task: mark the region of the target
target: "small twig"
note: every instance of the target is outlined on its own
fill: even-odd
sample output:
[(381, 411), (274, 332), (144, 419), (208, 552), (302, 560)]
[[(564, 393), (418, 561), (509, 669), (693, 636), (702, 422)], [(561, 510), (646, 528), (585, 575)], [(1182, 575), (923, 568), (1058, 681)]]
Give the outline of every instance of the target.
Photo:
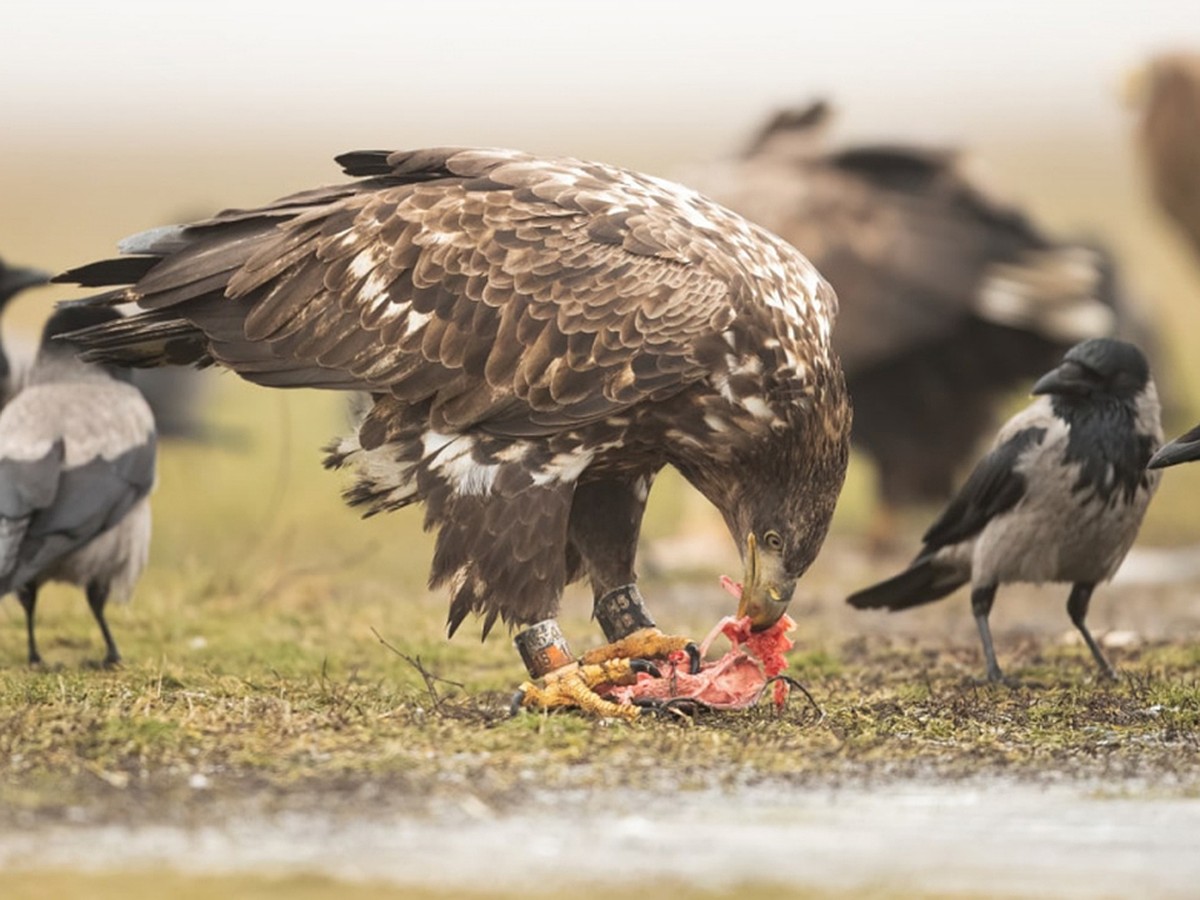
[(372, 625), (371, 630), (381, 644), (394, 653), (414, 668), (421, 676), (435, 708), (439, 710), (444, 698), (440, 697), (436, 689), (436, 682), (462, 689), (466, 689), (464, 684), (437, 676), (427, 670), (422, 663), (419, 656), (412, 657), (404, 653), (383, 638)]
[(818, 715), (818, 718), (814, 725), (820, 724), (827, 717), (825, 712), (805, 686), (797, 680), (787, 675), (777, 675), (767, 680), (760, 691), (759, 698), (765, 693), (767, 687), (777, 681), (782, 681), (802, 692)]

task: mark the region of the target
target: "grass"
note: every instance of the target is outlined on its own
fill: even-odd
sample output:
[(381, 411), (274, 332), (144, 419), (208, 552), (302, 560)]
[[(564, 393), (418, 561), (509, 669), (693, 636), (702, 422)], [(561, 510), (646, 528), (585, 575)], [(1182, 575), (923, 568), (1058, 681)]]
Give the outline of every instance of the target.
[[(171, 445), (164, 447), (154, 557), (133, 606), (114, 609), (111, 620), (128, 662), (114, 672), (89, 667), (101, 647), (82, 598), (65, 589), (49, 591), (38, 611), (45, 667), (31, 671), (22, 664), (23, 616), (10, 602), (0, 624), (0, 818), (56, 819), (67, 807), (84, 808), (90, 818), (119, 819), (134, 809), (172, 818), (217, 798), (310, 796), (330, 787), (385, 782), (390, 794), (419, 798), (466, 783), (500, 805), (520, 797), (534, 776), (538, 786), (649, 787), (668, 778), (681, 787), (735, 784), (747, 778), (833, 779), (909, 775), (955, 778), (983, 770), (1039, 777), (1055, 771), (1097, 777), (1111, 772), (1194, 781), (1200, 718), (1200, 643), (1180, 642), (1144, 646), (1119, 658), (1126, 677), (1116, 685), (1097, 683), (1081, 650), (1033, 640), (1006, 651), (1023, 685), (1015, 688), (977, 685), (978, 653), (971, 639), (946, 648), (885, 633), (847, 636), (830, 617), (847, 573), (814, 572), (816, 598), (798, 615), (805, 631), (791, 664), (825, 710), (820, 723), (806, 705), (702, 717), (691, 727), (657, 720), (610, 724), (568, 715), (507, 717), (508, 697), (524, 673), (507, 641), (444, 640), (444, 599), (421, 587), (430, 547), (412, 514), (361, 521), (339, 504), (336, 478), (318, 469), (315, 449), (338, 421), (332, 398), (272, 395), (224, 378), (215, 386), (215, 414), (223, 432), (253, 431), (254, 439), (240, 449)], [(664, 574), (647, 580), (647, 593), (667, 596), (664, 622), (700, 634), (724, 608), (708, 574), (702, 582)], [(678, 485), (668, 485), (647, 523), (649, 540), (672, 532), (689, 505)], [(571, 594), (562, 619), (578, 650), (599, 641), (581, 592)], [(278, 430), (252, 427), (273, 417)]]
[[(237, 448), (166, 445), (155, 509), (158, 523), (152, 563), (131, 606), (114, 608), (111, 619), (127, 662), (115, 672), (93, 669), (101, 644), (82, 597), (66, 589), (47, 590), (38, 621), (46, 667), (32, 671), (23, 664), (23, 618), (16, 603), (4, 603), (0, 634), (0, 822), (58, 821), (69, 813), (93, 821), (186, 820), (254, 799), (275, 806), (354, 801), (364, 785), (384, 785), (381, 795), (419, 807), (427, 798), (469, 790), (502, 809), (537, 788), (731, 787), (750, 779), (833, 780), (907, 776), (956, 777), (987, 771), (1037, 778), (1064, 771), (1077, 778), (1115, 773), (1179, 781), (1194, 790), (1200, 720), (1199, 643), (1146, 646), (1119, 659), (1127, 677), (1115, 686), (1095, 683), (1082, 650), (1034, 641), (1001, 651), (1024, 683), (1018, 688), (977, 686), (978, 653), (970, 638), (946, 649), (881, 633), (848, 637), (825, 610), (836, 607), (845, 573), (814, 572), (816, 596), (798, 616), (803, 634), (791, 664), (826, 712), (820, 724), (805, 704), (703, 717), (691, 726), (649, 719), (632, 724), (596, 722), (572, 715), (507, 717), (508, 698), (524, 672), (506, 639), (443, 638), (444, 599), (422, 587), (430, 546), (413, 514), (362, 521), (339, 504), (336, 477), (320, 470), (315, 449), (338, 424), (338, 406), (331, 398), (258, 392), (224, 377), (215, 385), (214, 412), (222, 432), (250, 431), (254, 439)], [(704, 631), (725, 606), (708, 573), (699, 581), (666, 574), (647, 580), (647, 595), (664, 597), (659, 618), (693, 634)], [(648, 522), (648, 540), (673, 532), (681, 515), (693, 515), (685, 493), (668, 483)], [(600, 641), (579, 591), (565, 603), (564, 627), (579, 650)]]
[[(52, 587), (39, 607), (39, 637), (47, 666), (33, 671), (23, 665), (23, 616), (15, 602), (0, 605), (0, 821), (55, 821), (70, 809), (91, 819), (183, 817), (254, 797), (286, 805), (372, 783), (413, 801), (469, 783), (499, 805), (518, 800), (534, 781), (539, 787), (718, 786), (769, 778), (832, 780), (908, 776), (956, 778), (983, 771), (1032, 777), (1138, 775), (1195, 790), (1200, 710), (1197, 639), (1151, 642), (1118, 657), (1125, 676), (1116, 686), (1096, 682), (1084, 653), (1041, 634), (1005, 648), (1002, 599), (996, 618), (1003, 662), (1022, 682), (1018, 688), (978, 686), (979, 655), (967, 615), (946, 604), (941, 618), (957, 623), (949, 641), (921, 637), (921, 619), (845, 618), (844, 592), (880, 573), (870, 560), (846, 550), (867, 518), (871, 485), (860, 466), (854, 469), (826, 552), (806, 581), (793, 611), (802, 626), (791, 669), (817, 697), (826, 717), (819, 724), (805, 705), (703, 717), (690, 727), (654, 720), (631, 724), (594, 722), (573, 715), (507, 717), (508, 698), (525, 673), (507, 640), (444, 639), (445, 598), (423, 587), (432, 544), (415, 509), (363, 522), (339, 501), (340, 476), (319, 469), (319, 447), (344, 424), (339, 397), (256, 390), (229, 376), (215, 376), (210, 400), (215, 433), (235, 438), (214, 444), (167, 443), (161, 454), (153, 559), (131, 606), (113, 608), (110, 618), (127, 663), (117, 671), (97, 671), (100, 642), (82, 596)], [(703, 634), (728, 605), (714, 583), (718, 562), (650, 575), (644, 583), (662, 622), (676, 630)], [(645, 528), (647, 542), (722, 528), (676, 478), (657, 486)], [(571, 591), (562, 622), (577, 652), (599, 642), (582, 589)], [(917, 637), (891, 631), (900, 622), (916, 623)]]

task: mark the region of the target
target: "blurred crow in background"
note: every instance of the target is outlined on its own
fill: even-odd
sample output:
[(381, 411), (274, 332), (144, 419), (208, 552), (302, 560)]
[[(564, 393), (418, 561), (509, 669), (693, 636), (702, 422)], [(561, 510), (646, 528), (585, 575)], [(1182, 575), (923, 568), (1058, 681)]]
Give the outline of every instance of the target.
[(1139, 147), (1152, 192), (1161, 209), (1168, 215), (1188, 242), (1200, 263), (1200, 53), (1177, 52), (1157, 56), (1132, 75), (1128, 89), (1130, 104), (1140, 112), (1137, 135)]
[[(943, 503), (1013, 391), (1054, 365), (1076, 341), (1113, 334), (1132, 317), (1121, 294), (1111, 257), (1099, 247), (1053, 239), (1021, 211), (995, 197), (967, 175), (956, 152), (890, 144), (827, 148), (826, 133), (832, 116), (828, 103), (818, 102), (806, 108), (781, 112), (763, 128), (742, 157), (698, 165), (676, 173), (680, 180), (727, 205), (797, 246), (833, 285), (841, 305), (833, 340), (844, 367), (855, 413), (852, 441), (876, 463), (882, 504), (873, 529), (877, 541), (887, 544), (894, 537), (890, 512), (904, 505)], [(1154, 343), (1140, 332), (1135, 338), (1144, 346)]]
[[(154, 413), (157, 436), (193, 440), (208, 440), (214, 437), (212, 430), (204, 421), (204, 405), (212, 385), (213, 374), (190, 369), (133, 370), (133, 382), (140, 390)], [(23, 376), (22, 370), (34, 352), (30, 341), (23, 343), (9, 335), (7, 348), (0, 341), (0, 403), (15, 392)], [(52, 275), (35, 269), (10, 267), (0, 261), (0, 314), (14, 296), (26, 288), (47, 283)]]
[(160, 438), (207, 442), (236, 443), (241, 437), (228, 433), (216, 434), (212, 426), (205, 422), (204, 412), (213, 384), (214, 374), (188, 368), (159, 368), (155, 369), (132, 370), (132, 382), (142, 393), (154, 414), (156, 431)]
[(1016, 582), (1065, 582), (1073, 584), (1066, 609), (1105, 676), (1115, 674), (1084, 623), (1094, 586), (1112, 577), (1134, 540), (1160, 476), (1145, 469), (1161, 440), (1160, 409), (1146, 358), (1132, 343), (1096, 338), (1070, 349), (1059, 366), (1036, 382), (1032, 392), (1040, 398), (1004, 424), (990, 452), (977, 465), (957, 495), (923, 536), (924, 546), (905, 572), (848, 597), (854, 608), (899, 611), (937, 600), (970, 582), (972, 608), (985, 653), (988, 680), (1001, 679), (987, 620), (999, 585)]
[[(36, 269), (8, 266), (0, 259), (0, 314), (4, 311), (10, 301), (19, 293), (27, 288), (47, 283), (50, 278), (50, 274)], [(13, 391), (13, 380), (10, 362), (0, 340), (0, 406), (10, 397)]]
[(151, 410), (137, 389), (128, 382), (128, 372), (77, 360), (77, 346), (58, 338), (67, 332), (120, 318), (114, 310), (61, 306), (46, 322), (38, 354), (17, 394), (0, 414), (0, 595), (15, 592), (26, 614), (29, 663), (41, 662), (35, 639), (35, 609), (40, 586), (49, 581), (67, 582), (83, 588), (106, 643), (105, 666), (119, 663), (120, 656), (104, 615), (109, 596), (127, 600), (148, 558), (151, 524), (148, 496), (155, 479), (155, 432)]

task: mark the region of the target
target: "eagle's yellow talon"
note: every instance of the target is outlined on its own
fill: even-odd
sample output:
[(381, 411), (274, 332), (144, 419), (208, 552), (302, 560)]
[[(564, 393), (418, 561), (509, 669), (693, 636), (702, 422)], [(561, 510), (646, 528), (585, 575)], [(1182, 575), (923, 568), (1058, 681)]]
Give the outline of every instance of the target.
[(640, 714), (639, 707), (614, 703), (599, 696), (593, 688), (607, 684), (627, 684), (635, 680), (638, 671), (647, 671), (644, 662), (627, 659), (615, 659), (588, 664), (574, 664), (549, 673), (540, 687), (532, 682), (523, 682), (514, 700), (514, 707), (545, 710), (575, 707), (598, 717), (633, 719)]
[(620, 639), (586, 652), (579, 660), (584, 664), (594, 664), (609, 660), (628, 659), (662, 659), (675, 652), (685, 651), (692, 642), (689, 638), (665, 634), (656, 627), (647, 627), (634, 632)]

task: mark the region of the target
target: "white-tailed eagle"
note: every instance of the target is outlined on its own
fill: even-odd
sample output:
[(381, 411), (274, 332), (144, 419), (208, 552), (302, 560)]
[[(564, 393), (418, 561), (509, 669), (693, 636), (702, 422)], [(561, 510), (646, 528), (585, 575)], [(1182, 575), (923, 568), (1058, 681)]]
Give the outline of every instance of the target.
[[(58, 279), (112, 289), (84, 301), (92, 305), (137, 304), (130, 318), (80, 334), (92, 357), (137, 366), (217, 363), (260, 385), (369, 392), (374, 402), (357, 431), (331, 447), (327, 465), (353, 467), (359, 475), (347, 498), (370, 513), (424, 503), (426, 528), (438, 530), (430, 584), (449, 589), (451, 634), (470, 612), (482, 615), (484, 634), (498, 620), (529, 628), (517, 639), (534, 676), (570, 660), (552, 622), (566, 583), (588, 576), (610, 647), (587, 662), (676, 651), (687, 642), (658, 633), (637, 594), (634, 564), (640, 524), (651, 483), (663, 466), (674, 466), (722, 512), (747, 567), (741, 611), (763, 628), (779, 619), (825, 536), (847, 463), (850, 412), (841, 369), (829, 343), (837, 303), (830, 287), (795, 248), (691, 190), (614, 166), (493, 149), (436, 148), (402, 152), (356, 151), (337, 158), (353, 181), (299, 193), (256, 209), (227, 211), (202, 222), (148, 232), (122, 243), (123, 256), (74, 269)], [(606, 661), (589, 683), (629, 673)]]

